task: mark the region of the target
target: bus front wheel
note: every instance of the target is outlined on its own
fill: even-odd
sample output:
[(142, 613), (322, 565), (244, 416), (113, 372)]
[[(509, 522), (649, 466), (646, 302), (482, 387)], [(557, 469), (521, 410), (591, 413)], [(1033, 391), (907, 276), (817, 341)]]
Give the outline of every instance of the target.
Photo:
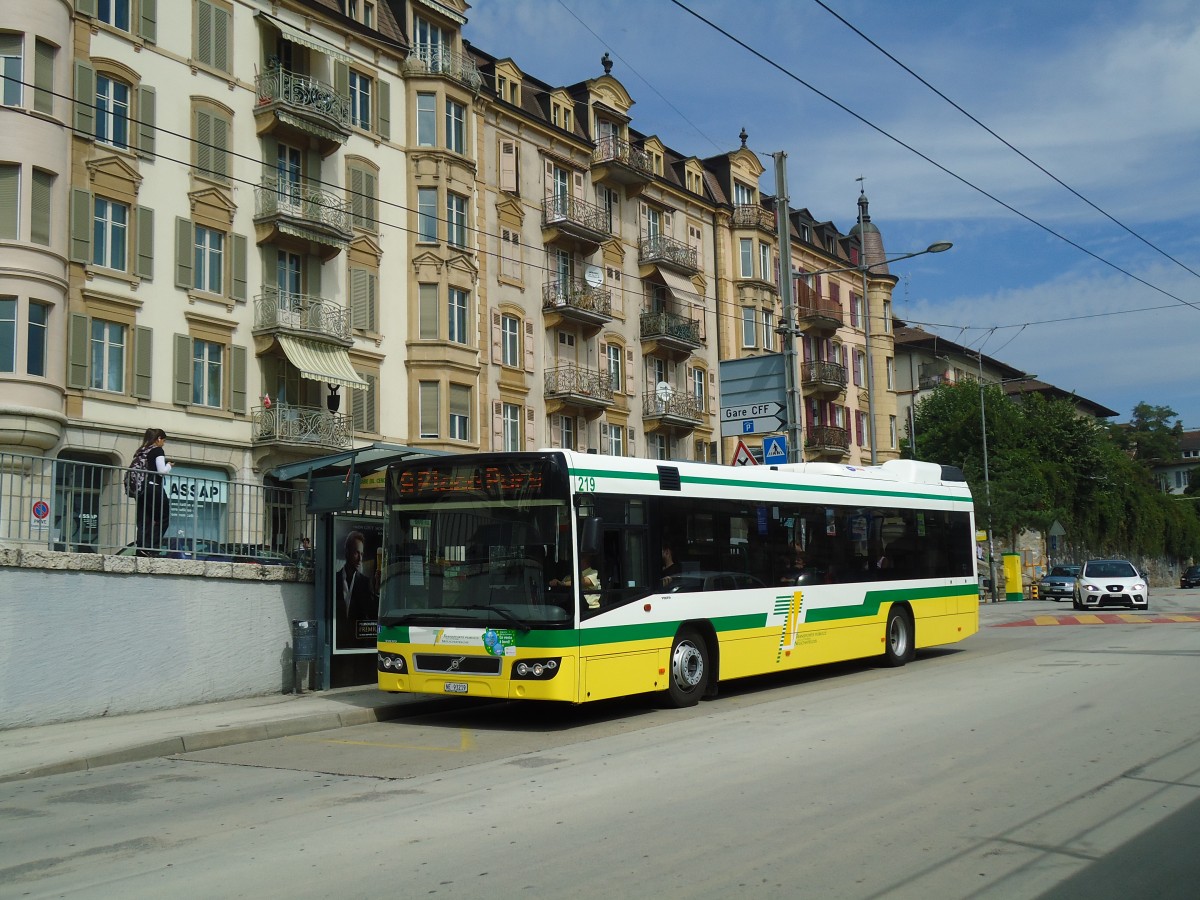
[(705, 692), (710, 676), (710, 667), (707, 643), (693, 629), (683, 629), (677, 635), (672, 648), (668, 688), (668, 695), (671, 707), (681, 708), (695, 705)]
[(912, 618), (907, 609), (893, 605), (889, 611), (886, 624), (883, 660), (884, 665), (891, 667), (903, 666), (915, 657), (915, 638)]

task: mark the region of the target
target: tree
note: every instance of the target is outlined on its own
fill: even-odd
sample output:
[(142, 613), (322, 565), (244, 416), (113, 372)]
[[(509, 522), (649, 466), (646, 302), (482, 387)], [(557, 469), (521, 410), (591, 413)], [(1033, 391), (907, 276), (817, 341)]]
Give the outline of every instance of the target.
[(1175, 411), (1168, 406), (1154, 406), (1140, 401), (1134, 408), (1129, 426), (1113, 426), (1114, 438), (1119, 445), (1132, 452), (1135, 459), (1145, 465), (1158, 461), (1175, 460), (1179, 454), (1179, 439), (1183, 431), (1183, 425)]

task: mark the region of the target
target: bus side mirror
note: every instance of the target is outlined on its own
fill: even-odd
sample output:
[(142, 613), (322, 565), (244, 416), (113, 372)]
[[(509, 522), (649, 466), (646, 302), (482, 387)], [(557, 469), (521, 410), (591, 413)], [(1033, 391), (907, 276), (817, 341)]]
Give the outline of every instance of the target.
[(600, 517), (592, 516), (585, 519), (581, 528), (580, 541), (580, 554), (599, 555), (602, 543), (602, 523)]

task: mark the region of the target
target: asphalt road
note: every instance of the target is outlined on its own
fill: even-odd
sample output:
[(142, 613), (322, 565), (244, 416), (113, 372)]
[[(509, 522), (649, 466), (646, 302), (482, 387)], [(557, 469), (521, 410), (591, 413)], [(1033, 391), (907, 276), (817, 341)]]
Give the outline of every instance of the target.
[(577, 708), (473, 703), (436, 715), (219, 749), (175, 758), (0, 785), (0, 897), (489, 897), (538, 896), (605, 897), (1020, 898), (1195, 897), (1200, 871), (1193, 842), (1200, 831), (1200, 705), (1194, 701), (1200, 622), (1150, 622), (1173, 614), (1200, 613), (1200, 591), (1157, 590), (1149, 613), (1105, 624), (1053, 624), (1075, 620), (1069, 604), (1042, 602), (984, 605), (982, 632), (954, 648), (926, 652), (902, 670), (846, 665), (733, 685), (693, 710), (661, 710), (644, 698)]

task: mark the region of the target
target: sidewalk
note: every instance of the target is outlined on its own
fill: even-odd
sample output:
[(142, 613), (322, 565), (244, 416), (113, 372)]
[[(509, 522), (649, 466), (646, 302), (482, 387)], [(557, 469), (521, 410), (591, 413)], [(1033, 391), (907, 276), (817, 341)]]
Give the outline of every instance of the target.
[(298, 695), (280, 694), (159, 711), (0, 731), (0, 782), (70, 772), (248, 742), (314, 732), (420, 714), (440, 702), (440, 698), (380, 692), (373, 684)]

